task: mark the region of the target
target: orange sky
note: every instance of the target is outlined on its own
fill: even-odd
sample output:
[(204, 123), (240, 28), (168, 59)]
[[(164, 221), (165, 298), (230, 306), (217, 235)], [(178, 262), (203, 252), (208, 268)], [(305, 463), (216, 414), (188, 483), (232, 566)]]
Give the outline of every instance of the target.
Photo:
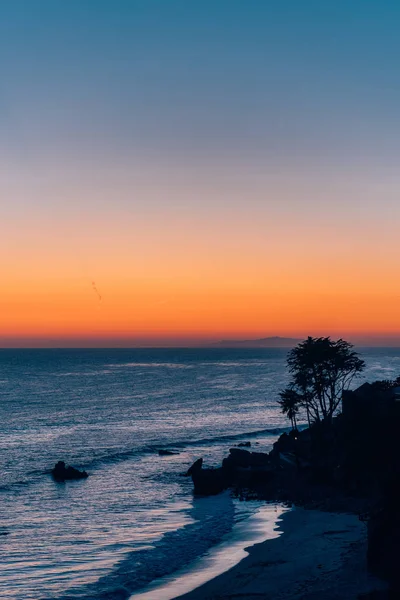
[(0, 161), (0, 346), (21, 345), (195, 344), (199, 341), (277, 335), (341, 335), (353, 339), (387, 337), (400, 342), (400, 187), (399, 55), (398, 11), (336, 3), (254, 2), (251, 10), (241, 2), (103, 2), (98, 10), (82, 2), (47, 3), (39, 12), (33, 2), (7, 3), (2, 9), (1, 55), (8, 57), (2, 66)]
[[(227, 338), (287, 335), (327, 334), (348, 336), (394, 334), (400, 333), (400, 282), (397, 277), (399, 254), (396, 222), (376, 213), (364, 199), (357, 209), (354, 200), (351, 215), (337, 189), (331, 190), (324, 176), (312, 184), (289, 173), (287, 177), (264, 174), (251, 182), (245, 172), (236, 176), (235, 186), (214, 180), (214, 188), (204, 174), (204, 182), (181, 180), (179, 172), (171, 172), (170, 181), (156, 189), (151, 185), (142, 185), (139, 191), (129, 189), (130, 175), (126, 175), (123, 193), (140, 197), (140, 209), (128, 204), (121, 208), (105, 201), (110, 191), (103, 188), (92, 190), (90, 199), (82, 189), (78, 203), (75, 189), (64, 192), (61, 204), (48, 206), (38, 214), (35, 208), (10, 216), (16, 226), (5, 231), (1, 243), (3, 255), (0, 302), (0, 335), (4, 345), (44, 344), (81, 339), (90, 344), (181, 343)], [(368, 187), (368, 181), (342, 182), (341, 195), (360, 194)], [(230, 195), (230, 203), (224, 206), (217, 202), (224, 195)], [(320, 199), (321, 205), (309, 204), (308, 194)], [(332, 194), (337, 194), (343, 205), (334, 204)], [(159, 203), (160, 195), (166, 195), (165, 204)], [(101, 301), (93, 288), (92, 281), (96, 284)]]

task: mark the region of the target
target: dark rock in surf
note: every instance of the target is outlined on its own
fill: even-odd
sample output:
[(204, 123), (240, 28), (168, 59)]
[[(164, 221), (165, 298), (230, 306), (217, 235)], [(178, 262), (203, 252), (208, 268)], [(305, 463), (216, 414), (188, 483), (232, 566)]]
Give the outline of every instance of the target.
[(81, 471), (71, 466), (66, 466), (65, 461), (59, 461), (52, 470), (51, 473), (55, 481), (59, 482), (63, 482), (68, 480), (72, 480), (83, 479), (88, 477), (88, 473), (85, 471)]
[(264, 483), (272, 477), (273, 473), (273, 467), (268, 454), (253, 452), (237, 448), (231, 448), (229, 456), (223, 460), (222, 467), (216, 468), (203, 468), (203, 461), (201, 458), (193, 464), (188, 471), (186, 475), (191, 476), (194, 486), (194, 493), (197, 495), (214, 495), (219, 493), (230, 487), (237, 486), (249, 486)]
[(205, 496), (218, 494), (228, 487), (228, 483), (226, 477), (226, 473), (222, 467), (213, 469), (214, 468), (203, 469), (203, 457), (194, 462), (192, 466), (187, 470), (186, 476), (191, 476), (194, 486), (194, 494)]
[(250, 452), (246, 450), (237, 448), (231, 448), (229, 456), (223, 460), (222, 468), (224, 472), (225, 480), (230, 487), (234, 486), (239, 488), (256, 486), (265, 484), (273, 477), (274, 471), (274, 467), (268, 454), (257, 452)]
[(172, 456), (177, 454), (179, 453), (170, 450), (164, 449), (159, 449), (158, 452), (159, 456)]
[(267, 453), (253, 452), (249, 452), (249, 451), (237, 448), (231, 448), (229, 451), (229, 456), (223, 460), (223, 467), (230, 470), (238, 468), (261, 467), (265, 467), (270, 466), (270, 457)]
[(188, 477), (194, 475), (192, 474), (202, 469), (203, 462), (203, 458), (199, 458), (201, 459), (196, 460), (193, 464), (188, 470), (185, 475), (186, 476)]
[(230, 485), (226, 477), (226, 473), (222, 467), (219, 468), (197, 469), (191, 473), (194, 486), (194, 491), (195, 495), (209, 496), (218, 494), (225, 490)]
[(251, 447), (251, 442), (249, 441), (245, 441), (247, 442), (242, 442), (237, 445), (239, 447)]

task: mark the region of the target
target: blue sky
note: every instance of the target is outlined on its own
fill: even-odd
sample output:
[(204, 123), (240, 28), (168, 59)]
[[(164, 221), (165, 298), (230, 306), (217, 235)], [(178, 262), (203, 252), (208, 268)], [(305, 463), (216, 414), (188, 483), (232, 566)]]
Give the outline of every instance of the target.
[(397, 114), (399, 105), (400, 77), (397, 62), (400, 51), (399, 22), (400, 8), (396, 2), (346, 1), (203, 1), (146, 0), (138, 1), (15, 0), (2, 2), (0, 9), (0, 46), (3, 81), (1, 98), (3, 142), (17, 154), (27, 151), (37, 154), (39, 139), (42, 153), (57, 154), (70, 159), (90, 151), (123, 158), (126, 154), (163, 160), (167, 151), (170, 157), (205, 159), (214, 155), (227, 160), (236, 157), (277, 160), (315, 159), (339, 162), (344, 160), (396, 162), (399, 149)]

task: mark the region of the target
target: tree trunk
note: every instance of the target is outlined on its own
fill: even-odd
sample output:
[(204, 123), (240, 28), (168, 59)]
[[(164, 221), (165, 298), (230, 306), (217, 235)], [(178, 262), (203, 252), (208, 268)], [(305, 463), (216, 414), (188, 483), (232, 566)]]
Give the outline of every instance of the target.
[(311, 426), (310, 413), (308, 405), (306, 405), (306, 409), (307, 415), (308, 425), (310, 429)]

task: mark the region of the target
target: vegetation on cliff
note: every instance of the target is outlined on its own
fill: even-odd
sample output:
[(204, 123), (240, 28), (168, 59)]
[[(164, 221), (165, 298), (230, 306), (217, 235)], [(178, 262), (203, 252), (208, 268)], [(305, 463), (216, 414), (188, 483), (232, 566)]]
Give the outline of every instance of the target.
[(327, 337), (314, 338), (309, 337), (289, 352), (287, 360), (288, 368), (292, 378), (287, 388), (280, 393), (282, 410), (292, 422), (292, 427), (296, 428), (296, 416), (301, 408), (306, 411), (308, 422), (331, 421), (339, 407), (344, 390), (348, 389), (354, 378), (362, 372), (365, 366), (364, 362), (353, 349), (351, 344), (341, 339), (334, 341)]

